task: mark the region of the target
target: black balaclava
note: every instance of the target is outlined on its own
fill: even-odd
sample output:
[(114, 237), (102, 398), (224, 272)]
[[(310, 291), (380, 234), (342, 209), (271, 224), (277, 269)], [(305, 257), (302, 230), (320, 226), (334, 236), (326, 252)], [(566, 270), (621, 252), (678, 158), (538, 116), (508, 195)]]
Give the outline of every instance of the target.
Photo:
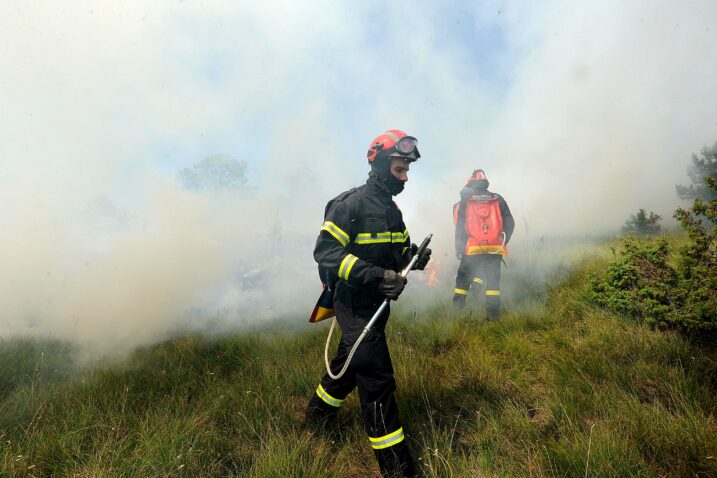
[(477, 179), (479, 180), (475, 180), (470, 183), (470, 187), (476, 190), (485, 190), (489, 187), (489, 183), (487, 179)]
[(385, 156), (378, 158), (370, 163), (371, 165), (371, 172), (370, 174), (377, 178), (378, 182), (383, 185), (385, 185), (389, 192), (394, 196), (400, 194), (404, 189), (405, 183), (397, 178), (390, 172), (390, 168), (393, 157)]

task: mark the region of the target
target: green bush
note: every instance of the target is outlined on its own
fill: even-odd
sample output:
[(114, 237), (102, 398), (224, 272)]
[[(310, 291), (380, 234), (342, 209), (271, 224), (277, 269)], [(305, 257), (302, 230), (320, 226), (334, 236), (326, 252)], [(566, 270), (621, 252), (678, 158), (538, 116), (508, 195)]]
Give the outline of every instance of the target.
[[(631, 236), (623, 239), (619, 259), (610, 264), (605, 274), (592, 277), (591, 282), (591, 298), (598, 304), (629, 315), (661, 328), (673, 327), (697, 336), (717, 333), (717, 199), (708, 200), (696, 198), (690, 210), (678, 209), (674, 214), (687, 234), (687, 244), (675, 251), (664, 237), (654, 240), (639, 240)], [(717, 178), (706, 177), (704, 182), (717, 193)]]
[(662, 238), (652, 241), (640, 241), (632, 236), (622, 239), (621, 259), (611, 263), (604, 275), (591, 278), (592, 299), (598, 304), (643, 320), (650, 324), (663, 328), (675, 319), (677, 309), (674, 299), (679, 282), (677, 272), (669, 265), (670, 248), (666, 239)]

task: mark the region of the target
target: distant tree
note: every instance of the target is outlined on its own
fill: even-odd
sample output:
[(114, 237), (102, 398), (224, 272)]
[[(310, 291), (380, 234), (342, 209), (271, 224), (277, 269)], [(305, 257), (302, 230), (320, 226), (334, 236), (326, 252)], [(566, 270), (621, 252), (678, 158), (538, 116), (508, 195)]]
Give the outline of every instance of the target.
[(674, 215), (688, 235), (689, 241), (680, 251), (679, 270), (684, 278), (684, 304), (682, 316), (682, 320), (699, 329), (717, 331), (717, 175), (713, 173), (705, 178), (706, 187), (713, 193), (712, 200), (703, 200), (700, 196), (695, 199), (690, 210), (678, 209)]
[(85, 206), (84, 213), (84, 217), (96, 225), (112, 228), (113, 227), (119, 227), (125, 225), (129, 219), (128, 213), (124, 210), (117, 207), (113, 201), (105, 195), (99, 195), (93, 199)]
[(710, 189), (705, 181), (706, 177), (717, 178), (717, 141), (711, 148), (705, 147), (701, 150), (700, 157), (692, 153), (692, 164), (688, 166), (687, 170), (692, 183), (690, 186), (677, 185), (676, 188), (678, 197), (682, 199), (691, 200), (698, 198), (708, 201), (717, 199), (717, 191)]
[(649, 215), (644, 209), (640, 209), (636, 214), (632, 214), (623, 227), (622, 231), (624, 234), (633, 232), (638, 235), (654, 235), (660, 233), (661, 229), (659, 222), (662, 218), (661, 216), (651, 211), (650, 211)]
[(244, 188), (248, 181), (246, 176), (247, 172), (247, 165), (246, 161), (239, 161), (228, 156), (224, 155), (214, 155), (201, 161), (190, 168), (186, 168), (180, 171), (178, 176), (180, 181), (185, 188), (194, 191), (201, 191), (240, 190)]

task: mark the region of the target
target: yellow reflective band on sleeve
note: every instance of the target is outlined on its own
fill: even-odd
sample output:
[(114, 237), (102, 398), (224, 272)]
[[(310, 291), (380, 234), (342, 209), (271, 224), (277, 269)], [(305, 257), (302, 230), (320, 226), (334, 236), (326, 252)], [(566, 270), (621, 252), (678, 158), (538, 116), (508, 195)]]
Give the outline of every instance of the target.
[(501, 291), (499, 290), (486, 290), (485, 293), (488, 296), (499, 296), (501, 295)]
[(408, 232), (409, 231), (405, 230), (403, 231), (405, 232), (391, 233), (391, 242), (396, 243), (400, 243), (405, 242), (409, 237)]
[(403, 247), (402, 251), (402, 255), (404, 255), (408, 249), (408, 247)]
[(351, 270), (355, 263), (358, 259), (358, 257), (351, 254), (347, 254), (345, 258), (341, 262), (338, 273), (338, 277), (348, 281)]
[(344, 400), (334, 398), (325, 391), (325, 390), (320, 383), (317, 389), (316, 388), (316, 393), (323, 401), (329, 405), (336, 407), (341, 407)]
[(354, 241), (357, 244), (366, 244), (387, 243), (391, 243), (391, 233), (387, 231), (383, 232), (376, 233), (376, 237), (372, 237), (372, 233), (358, 233)]
[(473, 280), (473, 282), (480, 283), (478, 284), (482, 284), (484, 283), (483, 279), (479, 278), (480, 277), (475, 277)]
[(332, 235), (335, 239), (336, 238), (345, 248), (348, 243), (350, 239), (348, 235), (344, 231), (331, 221), (326, 221), (321, 228), (321, 230), (325, 231)]
[(455, 294), (468, 295), (469, 291), (467, 290), (457, 288), (453, 290)]
[(402, 428), (399, 429), (389, 434), (382, 437), (375, 438), (369, 437), (370, 442), (373, 449), (384, 449), (390, 447), (399, 443), (403, 441), (405, 437), (404, 433)]

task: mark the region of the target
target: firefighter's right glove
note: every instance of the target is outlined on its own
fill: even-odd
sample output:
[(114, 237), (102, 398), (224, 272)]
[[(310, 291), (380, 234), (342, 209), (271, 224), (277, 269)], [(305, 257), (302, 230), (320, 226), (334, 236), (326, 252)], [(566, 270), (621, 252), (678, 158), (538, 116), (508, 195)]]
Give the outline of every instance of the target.
[[(426, 266), (430, 260), (432, 252), (431, 248), (426, 248), (422, 255), (421, 255), (416, 263), (413, 267), (414, 270), (424, 270)], [(409, 261), (413, 259), (413, 258), (418, 252), (419, 247), (414, 243), (410, 245), (409, 254)]]
[(404, 289), (407, 282), (407, 279), (391, 269), (385, 269), (383, 279), (379, 282), (378, 287), (379, 291), (389, 299), (396, 300)]

